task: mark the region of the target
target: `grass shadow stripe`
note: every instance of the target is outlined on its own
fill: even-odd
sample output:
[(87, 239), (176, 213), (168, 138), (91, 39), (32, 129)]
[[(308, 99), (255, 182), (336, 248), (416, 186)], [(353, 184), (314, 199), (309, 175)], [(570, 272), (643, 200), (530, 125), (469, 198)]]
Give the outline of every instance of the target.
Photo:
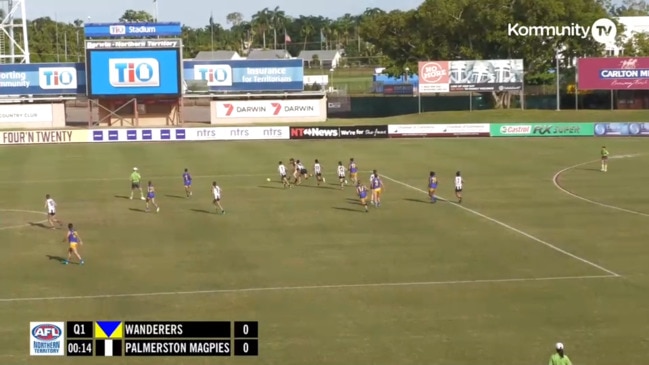
[(84, 300), (93, 299), (105, 299), (139, 297), (171, 296), (178, 295), (223, 294), (251, 293), (258, 292), (289, 291), (324, 290), (329, 290), (363, 288), (382, 288), (399, 287), (432, 286), (471, 285), (534, 282), (580, 280), (585, 280), (615, 278), (621, 277), (619, 275), (609, 275), (571, 276), (528, 278), (488, 279), (466, 280), (431, 281), (409, 282), (377, 283), (342, 284), (268, 287), (221, 289), (189, 291), (179, 291), (159, 292), (112, 294), (65, 296), (39, 297), (9, 298), (0, 298), (0, 303), (32, 302), (43, 301)]
[[(460, 204), (450, 203), (454, 206), (465, 211), (489, 221), (538, 243), (539, 243), (569, 257), (586, 264), (597, 269), (613, 276), (619, 277), (620, 275), (604, 267), (586, 259), (569, 252), (559, 247), (521, 230), (501, 221), (469, 208)], [(426, 194), (429, 194), (424, 190), (382, 174), (381, 176), (386, 179), (393, 182), (416, 191)], [(447, 201), (448, 203), (448, 200), (440, 196), (438, 200)]]

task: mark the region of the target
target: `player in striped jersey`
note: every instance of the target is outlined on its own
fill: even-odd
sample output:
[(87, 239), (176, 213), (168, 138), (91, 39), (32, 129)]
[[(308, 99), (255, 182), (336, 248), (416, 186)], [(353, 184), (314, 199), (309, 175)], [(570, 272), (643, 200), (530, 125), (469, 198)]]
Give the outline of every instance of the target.
[(463, 199), (462, 197), (463, 183), (464, 181), (459, 170), (456, 173), (454, 186), (455, 184), (455, 195), (458, 200), (458, 203), (461, 204)]
[(342, 161), (339, 161), (337, 168), (337, 175), (339, 179), (340, 184), (340, 188), (343, 189), (346, 182), (346, 171)]
[(286, 168), (282, 162), (283, 161), (279, 161), (278, 170), (282, 184), (283, 184), (284, 188), (291, 187), (292, 187), (287, 177), (287, 172)]
[[(370, 174), (369, 182), (370, 187), (375, 177), (378, 176), (376, 168), (374, 171), (373, 169), (371, 176)], [(375, 205), (375, 200), (374, 202), (375, 197), (374, 194), (371, 194), (371, 204), (374, 205)]]
[(322, 175), (322, 169), (321, 164), (320, 164), (318, 159), (315, 159), (314, 168), (314, 172), (316, 179), (318, 187), (322, 181), (323, 184), (325, 182), (325, 178)]

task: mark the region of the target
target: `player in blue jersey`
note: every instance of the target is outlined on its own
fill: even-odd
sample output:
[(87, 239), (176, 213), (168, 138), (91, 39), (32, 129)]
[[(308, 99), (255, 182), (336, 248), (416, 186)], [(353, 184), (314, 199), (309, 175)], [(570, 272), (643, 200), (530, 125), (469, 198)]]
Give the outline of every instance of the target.
[(68, 227), (68, 231), (66, 235), (63, 240), (63, 242), (68, 242), (69, 246), (68, 251), (68, 255), (67, 260), (61, 262), (66, 265), (70, 263), (70, 258), (71, 260), (72, 255), (75, 255), (79, 261), (79, 264), (82, 265), (86, 262), (81, 258), (77, 248), (83, 244), (81, 239), (79, 235), (74, 228), (73, 224), (69, 222)]
[(354, 162), (354, 158), (350, 158), (348, 170), (349, 170), (350, 180), (354, 185), (358, 183), (358, 167), (355, 161)]
[(431, 203), (436, 203), (437, 199), (435, 193), (438, 185), (438, 181), (436, 175), (434, 171), (431, 171), (429, 175), (428, 184), (428, 193), (430, 200), (431, 198)]
[(380, 207), (381, 205), (381, 196), (383, 187), (383, 183), (381, 179), (378, 174), (379, 173), (375, 173), (373, 178), (370, 184), (370, 187), (372, 195), (372, 201), (373, 199), (375, 207)]
[(155, 189), (151, 181), (149, 181), (147, 187), (146, 206), (144, 211), (149, 212), (149, 203), (150, 203), (156, 208), (156, 212), (157, 212), (161, 211), (155, 200)]
[(368, 190), (366, 186), (365, 186), (359, 181), (357, 184), (357, 188), (356, 190), (361, 204), (364, 208), (366, 212), (369, 212), (368, 207), (367, 200)]
[(184, 168), (183, 178), (183, 182), (186, 194), (187, 198), (188, 197), (192, 196), (192, 192), (191, 188), (192, 184), (192, 177), (187, 168), (185, 170)]

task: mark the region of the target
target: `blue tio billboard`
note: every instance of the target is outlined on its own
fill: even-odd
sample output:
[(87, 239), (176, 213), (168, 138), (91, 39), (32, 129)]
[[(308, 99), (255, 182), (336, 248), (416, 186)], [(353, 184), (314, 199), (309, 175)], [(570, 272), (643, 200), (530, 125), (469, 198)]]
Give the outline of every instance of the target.
[(86, 84), (85, 69), (85, 65), (81, 63), (43, 63), (41, 64), (0, 64), (0, 95), (68, 95), (85, 94)]
[(172, 22), (168, 23), (89, 23), (84, 25), (85, 38), (114, 38), (118, 37), (137, 38), (152, 36), (157, 37), (176, 37), (182, 34), (181, 24), (178, 22)]
[(180, 72), (180, 49), (126, 49), (122, 50), (112, 49), (95, 49), (87, 51), (88, 77), (88, 96), (93, 97), (134, 96), (180, 96), (182, 82)]
[(183, 66), (183, 78), (189, 83), (206, 84), (209, 92), (237, 92), (304, 91), (303, 77), (304, 75), (302, 59), (282, 59), (280, 60), (237, 60), (215, 61), (184, 61)]

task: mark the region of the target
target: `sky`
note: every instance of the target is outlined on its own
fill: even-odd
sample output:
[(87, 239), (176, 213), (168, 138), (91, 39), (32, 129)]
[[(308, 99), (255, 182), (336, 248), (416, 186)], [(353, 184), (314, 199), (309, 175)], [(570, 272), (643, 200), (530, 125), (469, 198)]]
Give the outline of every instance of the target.
[[(368, 8), (378, 7), (387, 11), (396, 9), (403, 10), (413, 9), (422, 4), (423, 0), (317, 0), (308, 1), (300, 0), (276, 0), (272, 1), (258, 0), (174, 0), (158, 0), (158, 15), (159, 21), (179, 21), (184, 24), (194, 27), (206, 26), (209, 22), (209, 13), (213, 13), (215, 22), (227, 27), (225, 19), (227, 14), (234, 12), (241, 12), (247, 20), (256, 12), (266, 7), (271, 8), (278, 6), (290, 16), (308, 15), (321, 16), (335, 18), (346, 13), (359, 14)], [(93, 23), (116, 22), (126, 9), (144, 10), (153, 14), (155, 10), (154, 0), (90, 0), (86, 1), (74, 0), (24, 0), (28, 19), (32, 19), (48, 16), (59, 21), (68, 22), (78, 19)]]

